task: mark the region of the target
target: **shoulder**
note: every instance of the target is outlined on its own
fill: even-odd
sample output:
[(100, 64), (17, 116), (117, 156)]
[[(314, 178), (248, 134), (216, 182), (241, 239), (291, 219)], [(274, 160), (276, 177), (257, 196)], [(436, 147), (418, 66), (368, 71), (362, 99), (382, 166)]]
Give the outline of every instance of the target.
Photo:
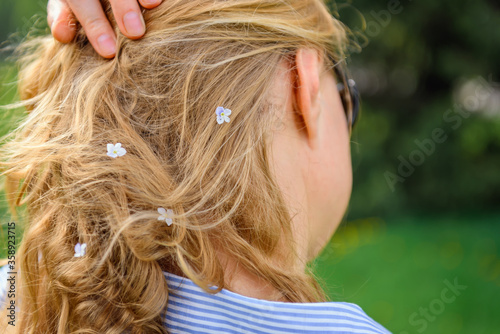
[(289, 303), (257, 299), (237, 294), (225, 289), (215, 294), (208, 294), (189, 279), (180, 277), (169, 273), (165, 273), (170, 290), (168, 310), (165, 319), (165, 325), (172, 330), (178, 330), (184, 333), (209, 333), (206, 328), (212, 328), (216, 334), (220, 328), (224, 328), (228, 333), (270, 333), (274, 334), (307, 333), (315, 334), (319, 333), (338, 334), (343, 333), (386, 334), (391, 333), (367, 315), (358, 305), (345, 302), (299, 303)]

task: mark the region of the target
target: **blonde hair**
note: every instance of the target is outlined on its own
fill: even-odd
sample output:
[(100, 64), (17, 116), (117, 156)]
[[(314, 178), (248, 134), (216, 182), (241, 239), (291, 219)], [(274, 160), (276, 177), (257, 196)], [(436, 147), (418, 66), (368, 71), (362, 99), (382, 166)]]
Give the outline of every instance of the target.
[[(276, 120), (268, 96), (281, 61), (301, 47), (310, 47), (339, 59), (344, 58), (345, 31), (341, 23), (333, 18), (321, 0), (168, 0), (155, 9), (144, 12), (148, 33), (140, 40), (130, 40), (120, 35), (107, 0), (102, 2), (118, 36), (118, 52), (113, 60), (102, 59), (95, 52), (81, 29), (72, 44), (60, 44), (48, 35), (25, 41), (19, 48), (19, 90), (22, 103), (30, 112), (1, 150), (2, 166), (11, 207), (26, 204), (26, 229), (18, 256), (20, 262), (22, 307), (17, 327), (20, 333), (167, 333), (163, 323), (169, 291), (162, 268), (189, 278), (208, 291), (211, 284), (224, 289), (224, 270), (215, 253), (222, 248), (245, 269), (263, 279), (293, 302), (325, 301), (325, 296), (312, 274), (296, 267), (297, 256), (293, 240), (290, 214), (269, 166), (270, 130)], [(118, 142), (128, 151), (125, 156), (112, 159), (106, 155), (106, 144)], [(232, 109), (231, 123), (217, 124), (215, 110), (218, 105)], [(172, 209), (175, 214), (171, 227), (158, 220), (158, 207)], [(88, 244), (86, 256), (75, 258), (73, 248), (77, 242)]]

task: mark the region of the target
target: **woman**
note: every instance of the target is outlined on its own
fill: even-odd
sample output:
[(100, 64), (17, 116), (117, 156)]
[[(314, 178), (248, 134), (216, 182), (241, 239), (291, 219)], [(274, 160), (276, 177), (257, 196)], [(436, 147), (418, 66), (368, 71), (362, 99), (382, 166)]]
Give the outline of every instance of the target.
[[(147, 31), (143, 38), (132, 41), (118, 33), (116, 55), (111, 61), (98, 57), (82, 29), (77, 30), (74, 43), (61, 44), (46, 36), (33, 39), (20, 48), (20, 96), (30, 113), (2, 149), (2, 166), (11, 205), (27, 204), (26, 229), (17, 259), (20, 265), (17, 332), (27, 333), (388, 333), (354, 304), (328, 301), (305, 264), (322, 249), (337, 227), (347, 207), (352, 182), (349, 135), (355, 113), (346, 88), (339, 93), (336, 82), (344, 79), (338, 70), (343, 60), (346, 40), (344, 26), (331, 17), (321, 0), (233, 0), (172, 0), (144, 13)], [(118, 30), (108, 1), (102, 1), (114, 31)]]

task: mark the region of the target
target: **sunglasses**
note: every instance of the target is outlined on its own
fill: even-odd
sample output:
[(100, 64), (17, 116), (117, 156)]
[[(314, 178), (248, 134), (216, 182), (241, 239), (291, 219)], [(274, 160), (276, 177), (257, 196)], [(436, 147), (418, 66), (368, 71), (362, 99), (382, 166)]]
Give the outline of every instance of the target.
[[(343, 70), (339, 64), (334, 67), (334, 71), (337, 78), (337, 86), (342, 102), (344, 110), (346, 114), (349, 130), (351, 133), (353, 128), (356, 123), (358, 117), (360, 106), (360, 96), (359, 91), (354, 80), (348, 77), (345, 70)], [(334, 65), (338, 63), (334, 59), (330, 59)]]

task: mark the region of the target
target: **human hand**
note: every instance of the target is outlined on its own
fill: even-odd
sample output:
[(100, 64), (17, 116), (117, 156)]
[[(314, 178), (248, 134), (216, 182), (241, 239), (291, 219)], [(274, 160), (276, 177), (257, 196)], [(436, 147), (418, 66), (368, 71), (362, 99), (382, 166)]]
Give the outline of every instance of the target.
[[(115, 56), (116, 52), (116, 37), (106, 16), (99, 0), (49, 0), (47, 7), (47, 20), (54, 38), (63, 43), (67, 43), (73, 40), (76, 34), (76, 21), (80, 22), (90, 42), (96, 51), (102, 56), (106, 58), (111, 58)], [(113, 11), (113, 14), (121, 32), (126, 36), (132, 39), (137, 39), (143, 36), (145, 32), (145, 26), (140, 6), (149, 9), (157, 7), (163, 0), (109, 0)]]

